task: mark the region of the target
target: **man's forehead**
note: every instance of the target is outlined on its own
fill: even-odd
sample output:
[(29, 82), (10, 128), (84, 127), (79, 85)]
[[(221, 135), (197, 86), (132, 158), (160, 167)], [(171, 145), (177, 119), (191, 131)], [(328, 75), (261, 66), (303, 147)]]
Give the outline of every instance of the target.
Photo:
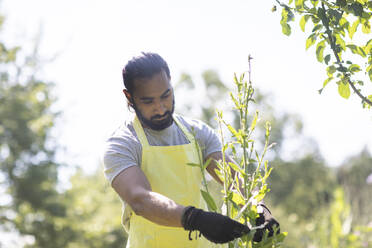
[(162, 71), (149, 78), (134, 79), (134, 96), (141, 97), (143, 96), (148, 97), (155, 97), (160, 95), (166, 92), (167, 91), (172, 89), (172, 87), (170, 83), (170, 80), (164, 71)]

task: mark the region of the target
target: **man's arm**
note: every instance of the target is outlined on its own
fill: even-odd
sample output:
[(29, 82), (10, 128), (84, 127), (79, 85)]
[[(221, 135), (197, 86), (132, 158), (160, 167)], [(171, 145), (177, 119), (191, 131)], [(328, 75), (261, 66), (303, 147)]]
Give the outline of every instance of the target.
[(181, 227), (188, 231), (199, 230), (204, 237), (213, 242), (218, 243), (226, 243), (251, 231), (248, 227), (223, 215), (212, 212), (207, 212), (193, 206), (185, 207), (176, 203), (172, 200), (160, 194), (151, 191), (151, 187), (146, 177), (139, 167), (132, 166), (120, 173), (114, 180), (112, 185), (121, 198), (130, 205), (135, 213), (155, 223), (166, 226)]
[(122, 199), (131, 206), (132, 210), (137, 214), (155, 223), (162, 225), (176, 227), (182, 227), (181, 222), (181, 217), (185, 207), (177, 203), (165, 196), (151, 190), (151, 186), (145, 175), (138, 166), (132, 166), (121, 172), (113, 181), (112, 186)]

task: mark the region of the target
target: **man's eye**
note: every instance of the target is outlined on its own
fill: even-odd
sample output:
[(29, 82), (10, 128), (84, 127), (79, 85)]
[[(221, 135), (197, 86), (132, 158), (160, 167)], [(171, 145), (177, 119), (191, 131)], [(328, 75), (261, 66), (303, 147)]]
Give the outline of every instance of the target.
[(147, 105), (152, 103), (152, 101), (143, 101), (142, 103)]
[(161, 97), (164, 99), (169, 97), (171, 95), (169, 94), (166, 95)]

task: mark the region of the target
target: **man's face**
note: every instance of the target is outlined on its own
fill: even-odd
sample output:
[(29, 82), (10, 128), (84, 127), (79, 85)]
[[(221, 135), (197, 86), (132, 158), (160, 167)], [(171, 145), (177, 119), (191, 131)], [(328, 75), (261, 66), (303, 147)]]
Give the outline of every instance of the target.
[(144, 79), (138, 79), (134, 80), (135, 89), (132, 96), (133, 107), (136, 112), (137, 116), (141, 122), (146, 127), (150, 128), (154, 130), (162, 130), (170, 126), (173, 122), (172, 115), (174, 111), (174, 98), (173, 89), (170, 83), (170, 78), (168, 78), (165, 72), (162, 71), (150, 78)]

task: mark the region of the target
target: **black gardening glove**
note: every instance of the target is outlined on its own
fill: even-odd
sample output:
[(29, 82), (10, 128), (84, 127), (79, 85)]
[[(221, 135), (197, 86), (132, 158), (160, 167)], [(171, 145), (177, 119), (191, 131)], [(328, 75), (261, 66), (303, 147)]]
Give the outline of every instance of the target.
[(202, 235), (207, 239), (212, 242), (217, 243), (226, 243), (235, 239), (241, 236), (250, 232), (250, 229), (246, 226), (226, 216), (217, 213), (211, 212), (207, 212), (197, 208), (190, 206), (185, 208), (185, 210), (182, 216), (182, 224), (185, 230), (189, 230), (190, 232), (195, 230), (199, 230)]
[(260, 207), (261, 205), (263, 209), (263, 213), (259, 213), (259, 217), (256, 220), (256, 226), (260, 226), (260, 225), (264, 224), (264, 228), (260, 229), (257, 229), (254, 235), (253, 241), (257, 242), (261, 242), (265, 230), (269, 230), (268, 237), (269, 237), (273, 236), (274, 232), (273, 226), (274, 228), (275, 224), (277, 226), (277, 230), (276, 234), (279, 234), (280, 232), (279, 224), (277, 220), (272, 216), (270, 210), (263, 204), (259, 204)]

